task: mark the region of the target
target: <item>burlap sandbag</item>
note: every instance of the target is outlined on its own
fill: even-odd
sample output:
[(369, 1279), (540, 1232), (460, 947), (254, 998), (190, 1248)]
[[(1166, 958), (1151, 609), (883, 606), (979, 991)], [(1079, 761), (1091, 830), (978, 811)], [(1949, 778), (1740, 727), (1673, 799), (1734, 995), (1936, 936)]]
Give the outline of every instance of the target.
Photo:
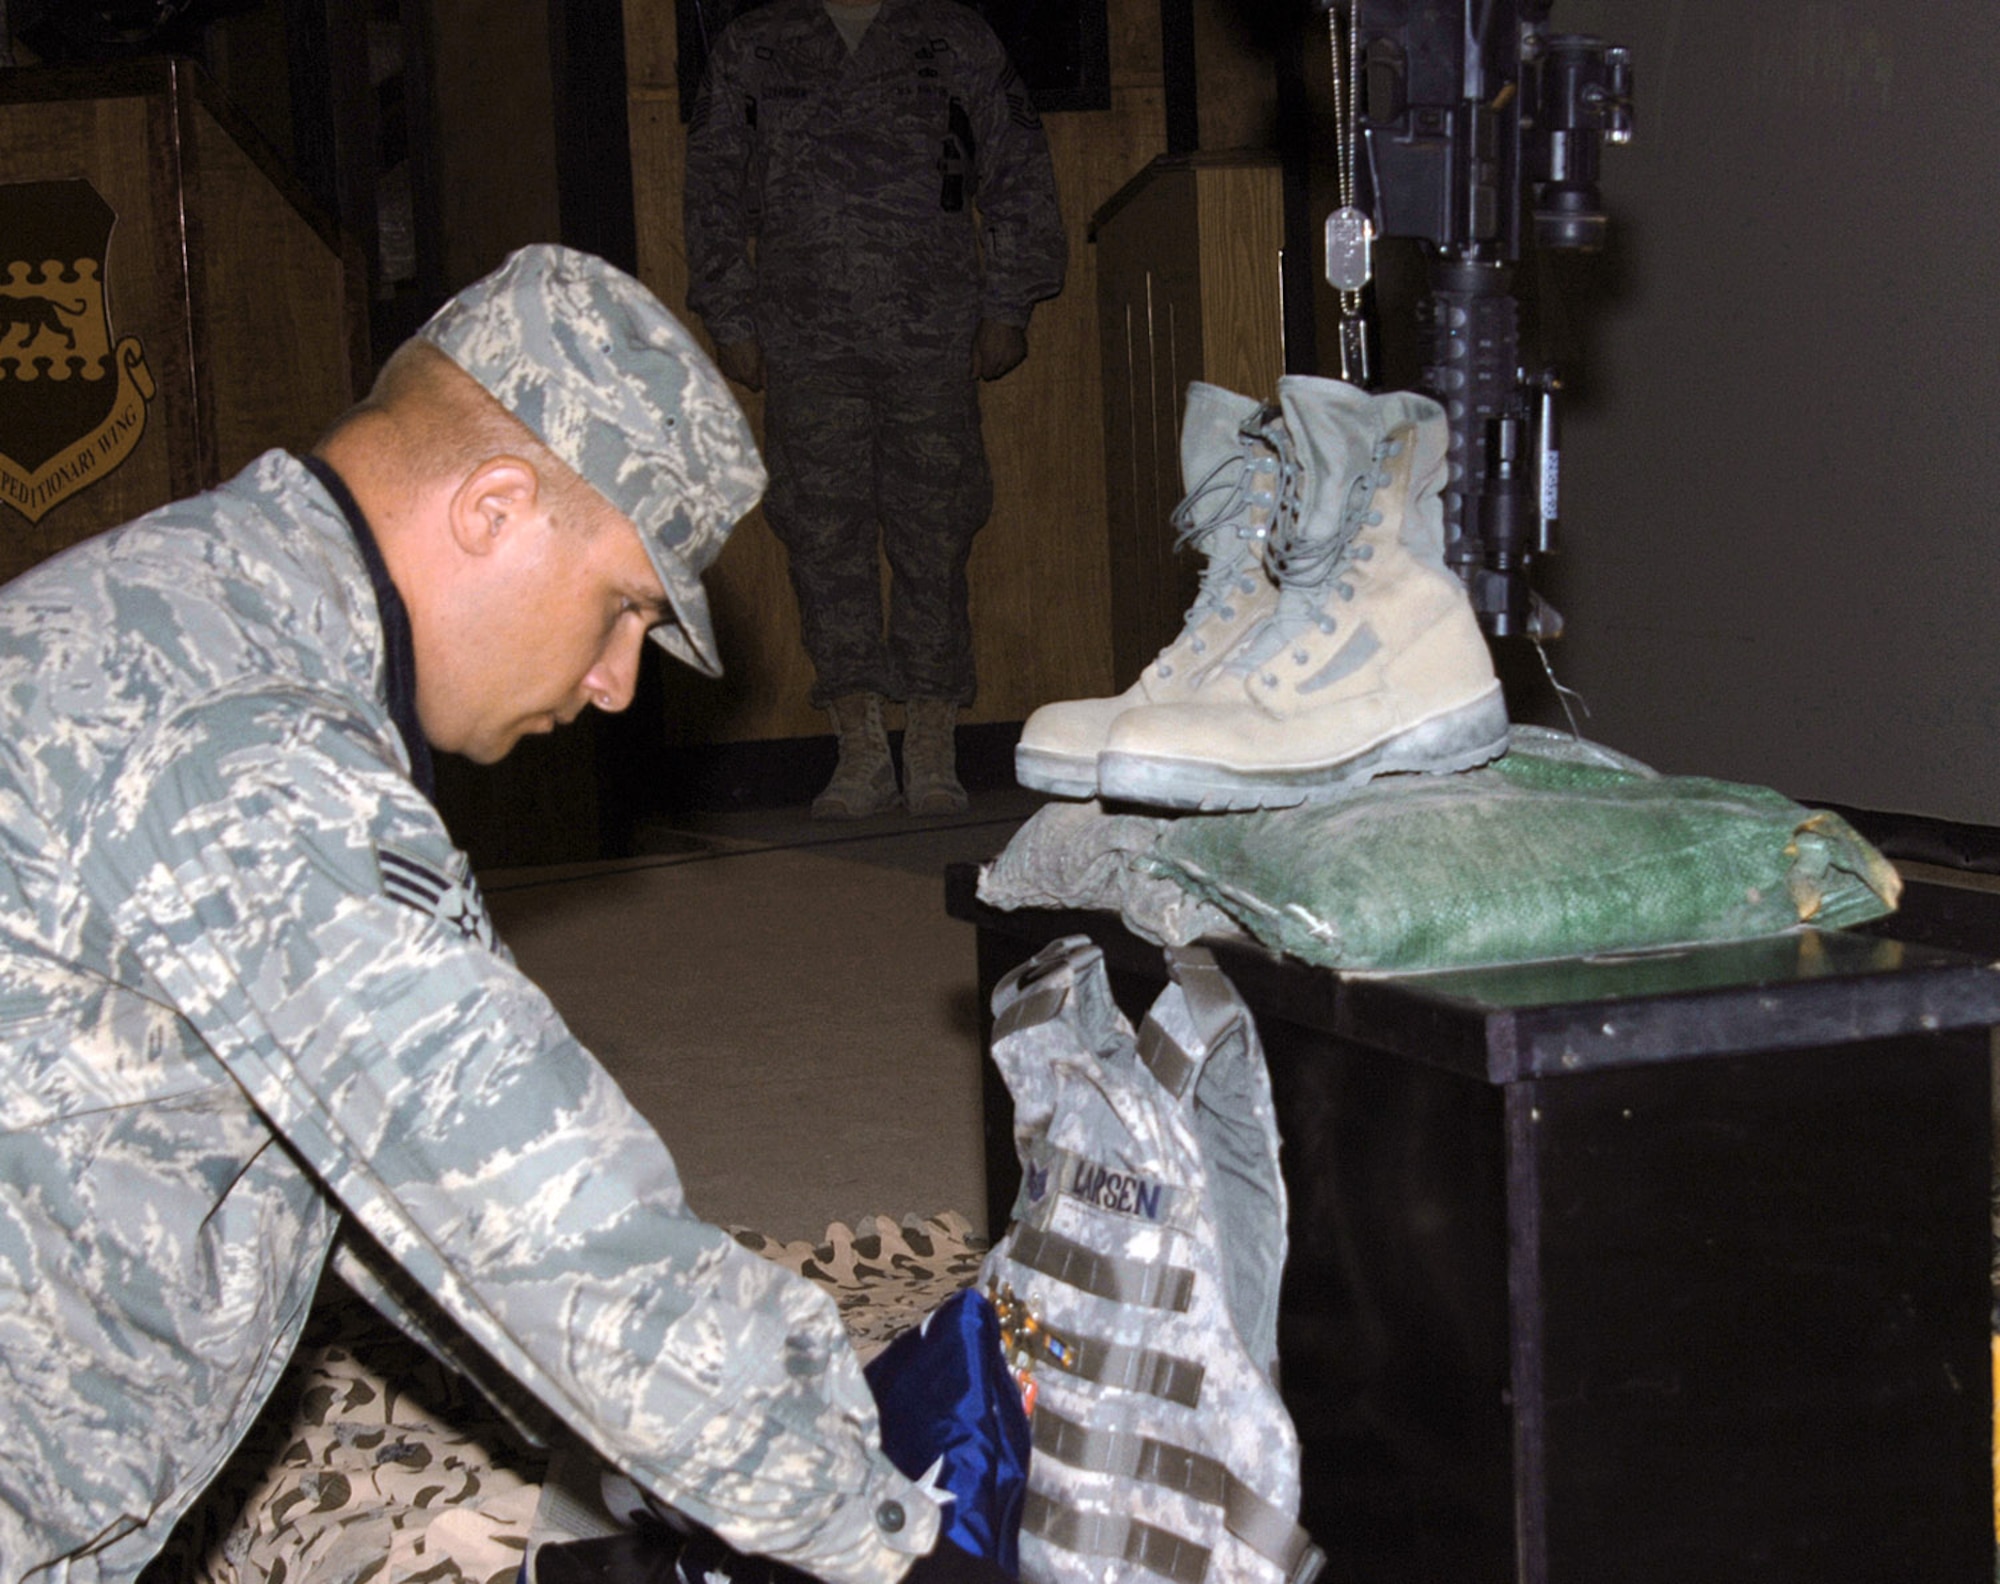
[(1901, 887), (1895, 869), (1836, 814), (1808, 810), (1770, 789), (1697, 777), (1663, 776), (1611, 750), (1535, 728), (1516, 728), (1510, 752), (1485, 768), (1449, 776), (1385, 776), (1338, 802), (1256, 813), (1182, 818), (1165, 829), (1143, 862), (1227, 912), (1258, 939), (1306, 961), (1349, 970), (1409, 972), (1758, 937), (1806, 925), (1841, 928), (1891, 912)]

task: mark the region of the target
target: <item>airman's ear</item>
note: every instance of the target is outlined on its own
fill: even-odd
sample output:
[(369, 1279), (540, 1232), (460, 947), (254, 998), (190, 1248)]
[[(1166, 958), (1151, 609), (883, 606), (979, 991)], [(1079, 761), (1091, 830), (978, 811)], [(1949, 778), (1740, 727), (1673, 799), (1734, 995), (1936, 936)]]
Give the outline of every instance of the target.
[(501, 544), (509, 527), (527, 520), (537, 505), (540, 481), (535, 466), (518, 456), (502, 455), (484, 461), (460, 483), (450, 502), (449, 515), (453, 539), (466, 554), (483, 556), (491, 553)]

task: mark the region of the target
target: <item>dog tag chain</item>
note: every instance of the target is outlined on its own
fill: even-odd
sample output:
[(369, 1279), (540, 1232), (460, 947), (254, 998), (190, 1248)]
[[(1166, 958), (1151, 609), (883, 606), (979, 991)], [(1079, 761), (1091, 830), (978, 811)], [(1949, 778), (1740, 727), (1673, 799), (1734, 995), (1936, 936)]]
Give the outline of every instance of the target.
[(1340, 373), (1345, 380), (1365, 388), (1370, 382), (1367, 332), (1362, 292), (1372, 277), (1373, 221), (1356, 204), (1356, 168), (1359, 137), (1358, 0), (1350, 0), (1348, 10), (1350, 35), (1345, 63), (1342, 59), (1338, 10), (1328, 9), (1331, 68), (1338, 147), (1340, 206), (1327, 218), (1324, 236), (1326, 280), (1338, 293)]

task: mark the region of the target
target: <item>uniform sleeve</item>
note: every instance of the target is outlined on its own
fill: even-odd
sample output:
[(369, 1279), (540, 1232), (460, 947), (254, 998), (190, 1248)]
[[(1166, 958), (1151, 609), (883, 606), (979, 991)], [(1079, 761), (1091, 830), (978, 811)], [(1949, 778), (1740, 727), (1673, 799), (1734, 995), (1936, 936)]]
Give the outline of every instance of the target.
[(508, 1373), (629, 1477), (743, 1549), (773, 1556), (836, 1584), (889, 1584), (934, 1543), (938, 1509), (882, 1456), (874, 1404), (830, 1298), (689, 1214), (669, 1151), (543, 997), (499, 952), (464, 861), (367, 721), (330, 715), (310, 697), (264, 693), (217, 701), (156, 728), (133, 755), (91, 823), (84, 861), (92, 885), (121, 888), (120, 932), (270, 1123), (395, 1264)]
[(747, 340), (755, 334), (754, 303), (756, 272), (751, 253), (760, 198), (756, 158), (755, 102), (738, 30), (725, 30), (705, 71), (689, 121), (683, 200), (683, 225), (689, 269), (688, 307), (701, 318), (718, 344)]
[(965, 87), (975, 136), (976, 200), (981, 226), (982, 275), (981, 317), (1026, 327), (1034, 303), (1056, 295), (1065, 281), (1068, 249), (1047, 142), (1026, 86), (989, 30), (978, 48), (961, 57), (971, 76)]

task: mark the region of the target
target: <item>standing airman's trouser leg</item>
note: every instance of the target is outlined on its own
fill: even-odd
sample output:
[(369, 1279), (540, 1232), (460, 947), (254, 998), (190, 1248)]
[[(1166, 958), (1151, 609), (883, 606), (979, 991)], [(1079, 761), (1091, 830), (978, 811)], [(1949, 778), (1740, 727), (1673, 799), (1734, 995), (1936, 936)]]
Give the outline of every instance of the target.
[(879, 406), (879, 481), (885, 549), (892, 571), (888, 643), (905, 688), (904, 799), (913, 814), (949, 814), (967, 807), (967, 795), (957, 776), (955, 726), (958, 707), (973, 700), (976, 682), (966, 570), (974, 538), (991, 511), (992, 489), (981, 433), (977, 386), (958, 374), (950, 379), (886, 381)]
[(765, 458), (771, 480), (763, 508), (774, 533), (787, 550), (790, 575), (799, 606), (803, 643), (816, 671), (811, 702), (827, 709), (838, 699), (862, 693), (901, 699), (904, 691), (884, 635), (878, 546), (880, 513), (877, 503), (873, 403), (865, 380), (822, 371), (772, 367), (767, 374)]
[(961, 374), (946, 379), (886, 378), (878, 389), (878, 482), (884, 544), (892, 575), (888, 641), (904, 688), (903, 697), (939, 699), (962, 705), (972, 702), (976, 687), (966, 574), (973, 539), (991, 512), (992, 488), (981, 432), (977, 385)]

